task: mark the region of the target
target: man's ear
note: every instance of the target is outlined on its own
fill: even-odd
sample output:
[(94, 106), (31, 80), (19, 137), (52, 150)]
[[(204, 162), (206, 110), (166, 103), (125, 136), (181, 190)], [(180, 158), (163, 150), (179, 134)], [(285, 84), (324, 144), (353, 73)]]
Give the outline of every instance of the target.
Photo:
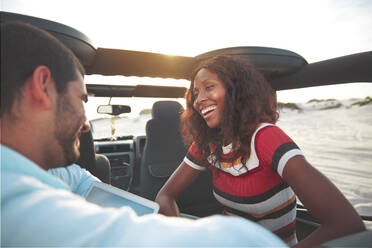
[(50, 109), (54, 102), (56, 97), (56, 89), (54, 81), (51, 75), (51, 72), (48, 67), (44, 66), (38, 66), (34, 71), (30, 79), (29, 86), (31, 91), (30, 92), (32, 103), (38, 107), (44, 109)]

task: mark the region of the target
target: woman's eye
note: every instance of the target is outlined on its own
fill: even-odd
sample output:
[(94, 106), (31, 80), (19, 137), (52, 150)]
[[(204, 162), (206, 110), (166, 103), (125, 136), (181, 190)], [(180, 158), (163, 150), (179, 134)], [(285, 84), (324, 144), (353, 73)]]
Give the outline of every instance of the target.
[(209, 84), (211, 85), (207, 85), (206, 88), (208, 90), (212, 89), (214, 86), (213, 84)]

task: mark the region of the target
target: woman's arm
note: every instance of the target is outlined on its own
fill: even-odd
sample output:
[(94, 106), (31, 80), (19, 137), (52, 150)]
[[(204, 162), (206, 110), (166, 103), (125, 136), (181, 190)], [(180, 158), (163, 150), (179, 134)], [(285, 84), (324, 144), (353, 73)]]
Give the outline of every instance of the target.
[(295, 156), (288, 161), (283, 172), (283, 178), (291, 187), (304, 205), (316, 219), (320, 222), (321, 226), (305, 239), (298, 243), (297, 247), (311, 247), (336, 238), (342, 236), (363, 231), (365, 230), (364, 224), (356, 211), (348, 201), (332, 182), (316, 169), (307, 162), (303, 156)]
[(160, 208), (159, 213), (170, 216), (179, 216), (180, 214), (179, 209), (176, 203), (176, 200), (179, 194), (199, 175), (200, 171), (191, 167), (184, 162), (183, 161), (180, 165), (173, 173), (157, 194), (155, 201), (160, 204)]

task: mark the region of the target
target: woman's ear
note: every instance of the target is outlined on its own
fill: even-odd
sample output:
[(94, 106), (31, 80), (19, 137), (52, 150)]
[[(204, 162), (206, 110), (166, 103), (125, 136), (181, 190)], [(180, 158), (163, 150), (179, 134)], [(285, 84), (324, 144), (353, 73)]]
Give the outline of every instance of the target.
[(48, 67), (44, 66), (38, 66), (34, 71), (32, 75), (29, 79), (29, 86), (31, 99), (32, 103), (39, 108), (44, 109), (49, 109), (51, 108), (56, 97), (56, 90), (54, 81), (52, 77), (51, 72)]

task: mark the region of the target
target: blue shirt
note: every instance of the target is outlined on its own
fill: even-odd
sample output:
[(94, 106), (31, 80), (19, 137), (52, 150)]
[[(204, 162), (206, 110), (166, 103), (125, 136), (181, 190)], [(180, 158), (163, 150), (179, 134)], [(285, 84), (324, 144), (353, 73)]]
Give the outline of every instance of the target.
[(4, 146), (0, 146), (1, 152), (1, 246), (65, 246), (75, 247), (80, 246), (200, 246), (250, 246), (259, 247), (286, 246), (281, 240), (272, 233), (259, 225), (239, 217), (233, 217), (217, 216), (191, 220), (183, 218), (167, 217), (157, 214), (148, 215), (139, 217), (129, 207), (113, 208), (104, 208), (88, 202), (82, 197), (71, 192), (71, 188), (60, 179), (50, 174), (31, 161), (20, 154)]
[(48, 170), (49, 173), (59, 178), (60, 179), (69, 186), (71, 191), (74, 193), (79, 195), (85, 197), (91, 185), (94, 181), (101, 181), (90, 173), (90, 172), (76, 164), (72, 164), (72, 165), (65, 167), (53, 168)]

